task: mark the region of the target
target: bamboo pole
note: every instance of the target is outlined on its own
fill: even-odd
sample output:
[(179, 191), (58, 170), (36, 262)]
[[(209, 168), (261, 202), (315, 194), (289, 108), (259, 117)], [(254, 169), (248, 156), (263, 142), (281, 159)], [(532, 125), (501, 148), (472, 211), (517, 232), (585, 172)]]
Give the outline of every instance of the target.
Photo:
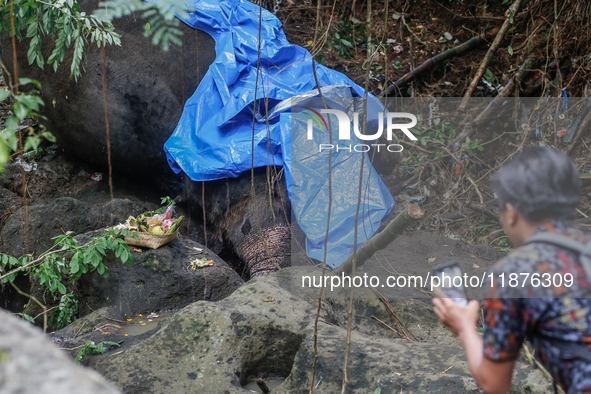
[[(395, 239), (409, 226), (424, 217), (424, 212), (419, 205), (412, 204), (403, 211), (394, 219), (379, 233), (362, 244), (357, 251), (357, 262), (356, 267), (358, 268), (364, 264), (370, 257), (378, 251), (384, 249)], [(340, 275), (343, 273), (350, 276), (353, 266), (353, 254), (347, 259), (341, 265), (335, 272), (336, 275)]]
[(470, 98), (478, 83), (481, 79), (488, 66), (511, 24), (513, 19), (520, 9), (526, 5), (531, 0), (516, 0), (509, 9), (506, 14), (506, 18), (502, 26), (498, 32), (493, 42), (483, 60), (477, 72), (468, 88), (460, 105), (459, 110), (464, 110), (467, 106)]
[(416, 68), (412, 70), (399, 79), (392, 85), (389, 86), (384, 94), (385, 97), (396, 96), (400, 89), (417, 78), (418, 77), (434, 67), (442, 64), (446, 61), (454, 57), (461, 56), (495, 36), (498, 32), (498, 28), (494, 28), (483, 34), (481, 34), (459, 45), (437, 55), (429, 59)]

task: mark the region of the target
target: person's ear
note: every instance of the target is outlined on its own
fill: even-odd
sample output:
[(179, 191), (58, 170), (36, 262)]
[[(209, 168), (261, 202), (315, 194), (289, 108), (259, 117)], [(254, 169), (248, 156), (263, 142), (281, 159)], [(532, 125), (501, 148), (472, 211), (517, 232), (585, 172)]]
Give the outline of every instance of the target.
[(505, 225), (511, 227), (515, 226), (518, 220), (518, 213), (514, 206), (510, 203), (506, 203), (505, 206)]

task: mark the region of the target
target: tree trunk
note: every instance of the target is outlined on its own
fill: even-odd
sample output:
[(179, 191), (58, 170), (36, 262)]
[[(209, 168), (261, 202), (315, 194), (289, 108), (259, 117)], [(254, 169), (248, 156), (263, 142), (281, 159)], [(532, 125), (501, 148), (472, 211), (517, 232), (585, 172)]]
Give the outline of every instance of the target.
[[(408, 227), (412, 224), (423, 218), (424, 212), (419, 205), (412, 204), (403, 211), (380, 232), (370, 239), (363, 243), (357, 251), (357, 260), (356, 269), (361, 266), (374, 254), (378, 251), (384, 249)], [(340, 275), (343, 273), (350, 275), (353, 268), (353, 254), (336, 270), (336, 275)]]

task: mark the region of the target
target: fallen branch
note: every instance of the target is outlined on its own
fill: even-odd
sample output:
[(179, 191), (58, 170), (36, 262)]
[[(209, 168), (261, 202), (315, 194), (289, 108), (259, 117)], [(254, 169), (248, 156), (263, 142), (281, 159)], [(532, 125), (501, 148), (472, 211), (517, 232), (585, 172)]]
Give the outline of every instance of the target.
[(441, 373), (442, 374), (444, 374), (453, 368), (453, 364), (452, 366), (448, 367), (446, 370)]
[(577, 142), (581, 137), (583, 133), (583, 132), (587, 130), (591, 122), (591, 110), (589, 110), (589, 111), (579, 126), (577, 133), (572, 142), (567, 148), (565, 152), (568, 155), (570, 155), (575, 147)]
[(510, 81), (505, 86), (499, 95), (495, 97), (479, 115), (471, 122), (464, 125), (462, 132), (447, 145), (447, 149), (452, 150), (456, 143), (461, 143), (473, 134), (476, 130), (475, 126), (488, 118), (502, 106), (504, 99), (513, 94), (517, 88), (528, 74), (531, 69), (533, 69), (537, 61), (537, 57), (532, 53), (526, 60)]
[(396, 330), (384, 322), (372, 315), (371, 318), (377, 321), (389, 329), (394, 332), (401, 337), (404, 336), (401, 334)]
[(474, 186), (475, 190), (479, 197), (481, 205), (482, 204), (484, 203), (483, 197), (478, 186), (474, 180), (468, 175), (466, 173), (466, 177), (470, 183)]
[(514, 17), (522, 7), (524, 7), (531, 0), (516, 0), (506, 13), (506, 18), (503, 24), (499, 30), (495, 38), (483, 60), (477, 72), (469, 86), (460, 105), (459, 109), (464, 110), (467, 106), (470, 98), (478, 83), (481, 79), (500, 44), (509, 28), (512, 23)]
[(412, 31), (408, 25), (405, 20), (404, 14), (401, 14), (403, 23), (409, 32), (410, 33), (416, 38), (417, 42), (426, 47), (428, 47), (426, 43), (425, 43)]
[(399, 327), (406, 338), (410, 340), (406, 332), (412, 336), (415, 341), (419, 342), (419, 340), (397, 316), (392, 307), (386, 298), (381, 295), (378, 291), (373, 288), (371, 289), (376, 295), (386, 308), (388, 312), (396, 321)]
[(59, 308), (59, 305), (56, 305), (56, 306), (49, 308), (38, 314), (32, 319), (35, 320), (39, 317), (57, 308)]
[(584, 174), (580, 176), (581, 184), (582, 182), (582, 187), (586, 187), (591, 186), (591, 174)]
[(400, 89), (418, 77), (434, 67), (442, 64), (453, 57), (461, 56), (495, 36), (498, 31), (498, 27), (485, 33), (472, 38), (464, 43), (439, 54), (429, 59), (416, 68), (412, 70), (399, 79), (385, 91), (384, 96), (396, 96)]
[(496, 221), (499, 221), (499, 216), (494, 212), (483, 204), (469, 203), (466, 205), (471, 209), (480, 213)]
[[(424, 217), (424, 212), (421, 207), (415, 204), (411, 204), (386, 226), (382, 231), (363, 243), (357, 251), (357, 259), (356, 268), (360, 267), (372, 256), (378, 251), (385, 248), (395, 239), (409, 226)], [(352, 254), (349, 258), (347, 258), (335, 272), (336, 275), (346, 274), (350, 275), (352, 271), (354, 258)]]
[(467, 218), (469, 216), (477, 214), (477, 212), (473, 210), (468, 208), (464, 208), (459, 210), (448, 213), (442, 216), (441, 217), (442, 220), (451, 221), (455, 221)]

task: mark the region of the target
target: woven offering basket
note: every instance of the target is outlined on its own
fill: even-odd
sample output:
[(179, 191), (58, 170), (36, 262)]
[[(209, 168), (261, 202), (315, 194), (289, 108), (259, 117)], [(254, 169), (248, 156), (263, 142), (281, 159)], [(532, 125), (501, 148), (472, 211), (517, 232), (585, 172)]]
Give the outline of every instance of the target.
[(139, 239), (134, 239), (133, 237), (125, 236), (124, 240), (127, 245), (132, 246), (136, 246), (145, 247), (153, 249), (157, 249), (162, 246), (178, 237), (178, 230), (173, 233), (169, 234), (159, 235), (148, 233), (140, 232), (135, 233), (139, 236)]

